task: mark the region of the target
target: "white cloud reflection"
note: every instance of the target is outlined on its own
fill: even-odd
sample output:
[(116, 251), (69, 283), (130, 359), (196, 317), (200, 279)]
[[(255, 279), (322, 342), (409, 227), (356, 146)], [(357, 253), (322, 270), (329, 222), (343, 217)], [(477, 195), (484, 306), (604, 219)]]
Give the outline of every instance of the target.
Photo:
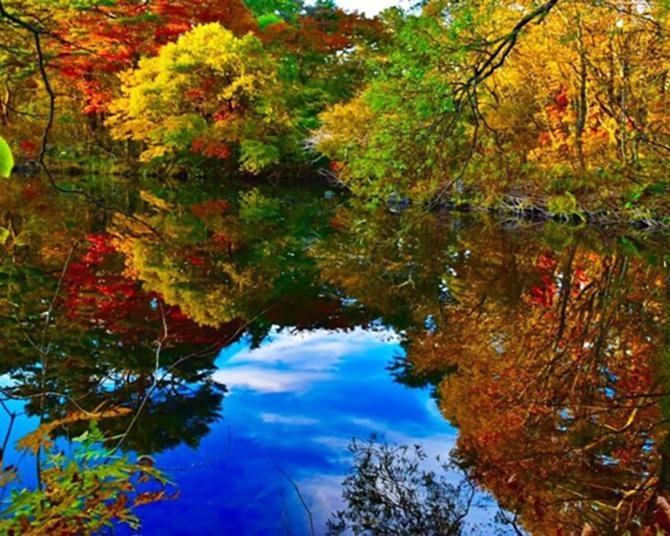
[(397, 345), (400, 341), (399, 337), (390, 331), (357, 328), (351, 331), (316, 330), (307, 332), (300, 332), (289, 330), (273, 331), (260, 348), (253, 349), (245, 348), (228, 357), (223, 356), (219, 365), (219, 369), (213, 376), (214, 380), (225, 385), (233, 391), (241, 388), (263, 393), (303, 392), (312, 388), (318, 383), (332, 380), (340, 362), (345, 358), (358, 355), (363, 357), (374, 348), (386, 345)]

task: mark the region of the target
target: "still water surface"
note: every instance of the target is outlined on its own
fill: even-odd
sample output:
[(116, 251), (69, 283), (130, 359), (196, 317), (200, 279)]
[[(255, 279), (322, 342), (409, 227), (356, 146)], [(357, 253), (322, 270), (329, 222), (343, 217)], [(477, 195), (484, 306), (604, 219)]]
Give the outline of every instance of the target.
[[(14, 441), (40, 423), (62, 418), (76, 407), (123, 406), (140, 415), (103, 420), (99, 426), (110, 436), (125, 434), (124, 451), (152, 456), (180, 490), (177, 499), (141, 507), (142, 534), (325, 534), (327, 521), (335, 511), (357, 508), (343, 497), (343, 479), (352, 472), (351, 440), (421, 446), (426, 454), (420, 466), (441, 473), (436, 457), (460, 464), (443, 472), (447, 481), (477, 486), (461, 533), (513, 533), (513, 527), (493, 522), (499, 509), (531, 534), (580, 533), (587, 524), (609, 534), (657, 521), (668, 486), (668, 251), (665, 237), (613, 230), (578, 229), (552, 224), (541, 226), (451, 215), (399, 214), (352, 206), (336, 196), (289, 190), (256, 191), (254, 202), (237, 202), (235, 196), (159, 200), (146, 194), (137, 212), (160, 236), (135, 221), (76, 207), (61, 198), (45, 201), (24, 188), (5, 193), (4, 223), (13, 227), (0, 268), (3, 284), (2, 388), (9, 408), (22, 413), (11, 428), (6, 412), (1, 417), (11, 436), (4, 462), (19, 465), (23, 485), (34, 485), (34, 461), (13, 451)], [(60, 445), (86, 428), (75, 424), (60, 431)], [(40, 360), (36, 348), (48, 348), (48, 360)]]

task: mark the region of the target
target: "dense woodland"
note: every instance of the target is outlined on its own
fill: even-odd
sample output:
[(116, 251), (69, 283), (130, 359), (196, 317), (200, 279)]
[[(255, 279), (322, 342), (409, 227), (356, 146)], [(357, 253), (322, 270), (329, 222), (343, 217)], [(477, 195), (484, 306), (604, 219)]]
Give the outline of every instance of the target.
[(427, 1), (408, 11), (390, 8), (374, 19), (342, 11), (326, 0), (309, 6), (294, 0), (101, 1), (5, 0), (0, 7), (1, 51), (0, 133), (12, 147), (18, 162), (50, 161), (67, 169), (87, 165), (110, 172), (139, 167), (163, 177), (203, 175), (212, 180), (226, 176), (288, 177), (309, 180), (324, 173), (373, 203), (394, 196), (420, 203), (454, 202), (514, 209), (543, 208), (544, 212), (594, 218), (613, 212), (635, 221), (663, 223), (667, 188), (665, 160), (668, 154), (668, 3), (662, 0)]
[[(151, 457), (184, 443), (195, 449), (221, 416), (225, 387), (211, 380), (217, 354), (246, 335), (257, 346), (275, 326), (297, 329), (344, 329), (379, 322), (403, 336), (404, 357), (388, 368), (399, 384), (430, 390), (440, 411), (460, 431), (452, 455), (462, 483), (420, 471), (421, 448), (353, 444), (354, 471), (343, 484), (346, 509), (332, 517), (332, 534), (472, 534), (464, 521), (477, 489), (490, 493), (510, 534), (670, 534), (669, 368), (670, 256), (663, 235), (639, 231), (670, 226), (670, 0), (425, 0), (408, 9), (390, 8), (373, 18), (343, 10), (325, 0), (0, 0), (0, 374), (12, 382), (0, 385), (0, 414), (13, 426), (18, 414), (7, 403), (26, 400), (25, 414), (40, 422), (16, 447), (37, 459), (37, 486), (15, 488), (10, 500), (3, 493), (21, 478), (5, 458), (10, 432), (0, 449), (0, 532), (11, 534), (94, 534), (121, 525), (140, 526), (136, 507), (178, 497), (176, 490)], [(488, 211), (546, 225), (512, 233), (458, 212)], [(394, 477), (407, 500), (398, 508), (375, 484)], [(79, 445), (69, 458), (57, 449), (67, 437)]]

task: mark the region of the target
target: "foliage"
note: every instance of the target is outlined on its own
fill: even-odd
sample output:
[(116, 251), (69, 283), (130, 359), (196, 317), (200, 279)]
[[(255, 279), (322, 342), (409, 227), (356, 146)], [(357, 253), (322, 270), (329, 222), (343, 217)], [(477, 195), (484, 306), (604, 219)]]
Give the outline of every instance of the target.
[(643, 187), (664, 182), (668, 147), (665, 65), (670, 54), (667, 4), (660, 0), (635, 5), (577, 0), (455, 2), (447, 0), (429, 0), (406, 12), (393, 7), (374, 20), (342, 10), (328, 0), (308, 5), (299, 0), (208, 0), (201, 2), (74, 1), (13, 0), (0, 20), (3, 27), (0, 61), (3, 93), (0, 97), (0, 126), (15, 143), (18, 160), (36, 159), (48, 100), (30, 28), (9, 17), (31, 22), (42, 39), (43, 63), (57, 101), (51, 139), (63, 156), (94, 152), (133, 164), (138, 156), (171, 169), (171, 164), (265, 176), (312, 174), (329, 162), (331, 173), (357, 195), (378, 200), (400, 195), (435, 202), (449, 196), (493, 203), (510, 193), (545, 203), (556, 196), (573, 195), (579, 207), (608, 209), (631, 203), (656, 220), (667, 210), (667, 192)]
[[(158, 56), (141, 60), (138, 68), (124, 75), (123, 97), (110, 105), (111, 115), (108, 121), (113, 136), (119, 139), (130, 139), (143, 142), (146, 147), (141, 157), (145, 161), (177, 154), (186, 149), (204, 156), (227, 159), (238, 145), (242, 145), (241, 168), (257, 172), (277, 160), (276, 155), (257, 139), (268, 140), (280, 133), (282, 127), (272, 103), (266, 97), (276, 75), (263, 55), (261, 43), (250, 34), (240, 39), (217, 23), (197, 27), (161, 49)], [(262, 125), (268, 125), (265, 134), (260, 129)]]
[(302, 1), (290, 0), (246, 0), (245, 4), (251, 11), (254, 15), (260, 19), (272, 15), (276, 16), (275, 23), (279, 21), (292, 22), (300, 15), (304, 8), (304, 4)]
[(164, 475), (145, 461), (131, 462), (104, 446), (105, 438), (93, 421), (89, 430), (72, 441), (77, 444), (71, 457), (54, 449), (49, 452), (42, 471), (42, 487), (35, 490), (21, 489), (12, 491), (11, 503), (0, 515), (0, 529), (5, 534), (35, 535), (48, 533), (69, 534), (95, 534), (105, 528), (110, 529), (117, 523), (126, 524), (135, 529), (139, 528), (139, 520), (134, 511), (138, 506), (167, 498), (166, 486), (167, 481)]
[(451, 181), (459, 171), (458, 164), (471, 136), (466, 116), (461, 118), (453, 92), (454, 74), (452, 57), (457, 53), (450, 48), (457, 45), (443, 22), (436, 17), (405, 15), (396, 9), (386, 13), (385, 23), (391, 28), (392, 38), (373, 59), (373, 65), (368, 68), (370, 79), (363, 92), (344, 105), (337, 105), (322, 115), (323, 125), (315, 140), (317, 148), (337, 163), (335, 170), (342, 181), (359, 195), (388, 197), (393, 192), (409, 193), (418, 198), (432, 192), (446, 181)]
[[(328, 1), (305, 7), (301, 1), (252, 2), (248, 8), (239, 0), (168, 1), (138, 2), (131, 0), (97, 1), (62, 0), (56, 3), (39, 0), (17, 0), (10, 2), (0, 20), (3, 29), (0, 50), (0, 80), (4, 88), (0, 96), (0, 126), (17, 141), (23, 159), (35, 159), (51, 101), (42, 77), (45, 73), (56, 103), (48, 141), (59, 148), (59, 156), (102, 155), (134, 164), (139, 153), (143, 162), (186, 163), (197, 165), (229, 159), (228, 171), (238, 170), (257, 174), (283, 167), (307, 173), (322, 164), (304, 148), (311, 129), (318, 125), (317, 116), (327, 105), (349, 97), (362, 77), (360, 56), (353, 52), (361, 45), (375, 41), (381, 33), (380, 25), (359, 15), (346, 13)], [(41, 61), (36, 56), (33, 29), (40, 37)], [(120, 144), (114, 140), (135, 140), (137, 144)]]
[[(463, 194), (463, 190), (489, 201), (509, 192), (546, 197), (568, 192), (576, 196), (578, 203), (599, 207), (620, 204), (620, 196), (636, 188), (642, 176), (649, 182), (663, 180), (665, 172), (667, 109), (664, 70), (665, 59), (670, 53), (667, 12), (663, 2), (647, 2), (636, 7), (568, 0), (557, 2), (507, 2), (488, 0), (477, 2), (426, 2), (421, 12), (405, 13), (392, 9), (383, 16), (392, 36), (371, 59), (365, 89), (346, 104), (336, 104), (322, 115), (323, 125), (315, 137), (317, 148), (332, 160), (339, 179), (359, 195), (385, 197), (398, 190), (425, 197)], [(658, 197), (646, 200), (660, 207), (664, 201)]]
[(351, 473), (343, 482), (343, 498), (347, 509), (338, 512), (328, 521), (329, 535), (352, 533), (356, 535), (438, 534), (448, 536), (465, 534), (465, 519), (475, 498), (475, 489), (466, 479), (454, 484), (447, 473), (455, 468), (437, 460), (438, 471), (425, 468), (428, 457), (420, 445), (392, 445), (378, 442), (374, 437), (366, 442), (353, 441), (350, 446), (354, 466)]
[(130, 68), (135, 68), (141, 56), (154, 56), (164, 44), (174, 41), (181, 35), (192, 29), (194, 23), (220, 23), (239, 37), (257, 28), (253, 17), (240, 0), (203, 0), (196, 2), (185, 0), (160, 0), (153, 2), (139, 3), (127, 0), (76, 2), (68, 0), (59, 4), (57, 31), (62, 32), (65, 41), (55, 43), (58, 59), (55, 66), (62, 77), (75, 85), (81, 94), (75, 96), (75, 102), (80, 102), (92, 128), (97, 131), (101, 127), (99, 117), (106, 115), (111, 100), (118, 95), (119, 81), (116, 75)]
[(547, 201), (547, 208), (550, 214), (557, 216), (565, 216), (569, 217), (578, 214), (579, 210), (576, 199), (569, 191), (564, 194), (549, 197)]
[(0, 177), (3, 178), (9, 178), (9, 177), (14, 166), (14, 161), (12, 153), (10, 148), (6, 141), (0, 135)]

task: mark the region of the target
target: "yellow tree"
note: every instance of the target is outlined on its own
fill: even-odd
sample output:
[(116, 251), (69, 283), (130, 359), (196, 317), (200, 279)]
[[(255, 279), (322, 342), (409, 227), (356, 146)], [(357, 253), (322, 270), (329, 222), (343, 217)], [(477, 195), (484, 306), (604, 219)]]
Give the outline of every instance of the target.
[(141, 158), (146, 161), (167, 156), (176, 156), (188, 153), (225, 160), (237, 153), (240, 168), (255, 173), (278, 161), (280, 135), (290, 123), (288, 116), (271, 93), (277, 74), (258, 39), (250, 34), (240, 38), (216, 23), (197, 27), (161, 49), (157, 56), (140, 60), (138, 68), (122, 74), (123, 96), (110, 104), (111, 115), (108, 121), (113, 138), (140, 141), (144, 148)]

